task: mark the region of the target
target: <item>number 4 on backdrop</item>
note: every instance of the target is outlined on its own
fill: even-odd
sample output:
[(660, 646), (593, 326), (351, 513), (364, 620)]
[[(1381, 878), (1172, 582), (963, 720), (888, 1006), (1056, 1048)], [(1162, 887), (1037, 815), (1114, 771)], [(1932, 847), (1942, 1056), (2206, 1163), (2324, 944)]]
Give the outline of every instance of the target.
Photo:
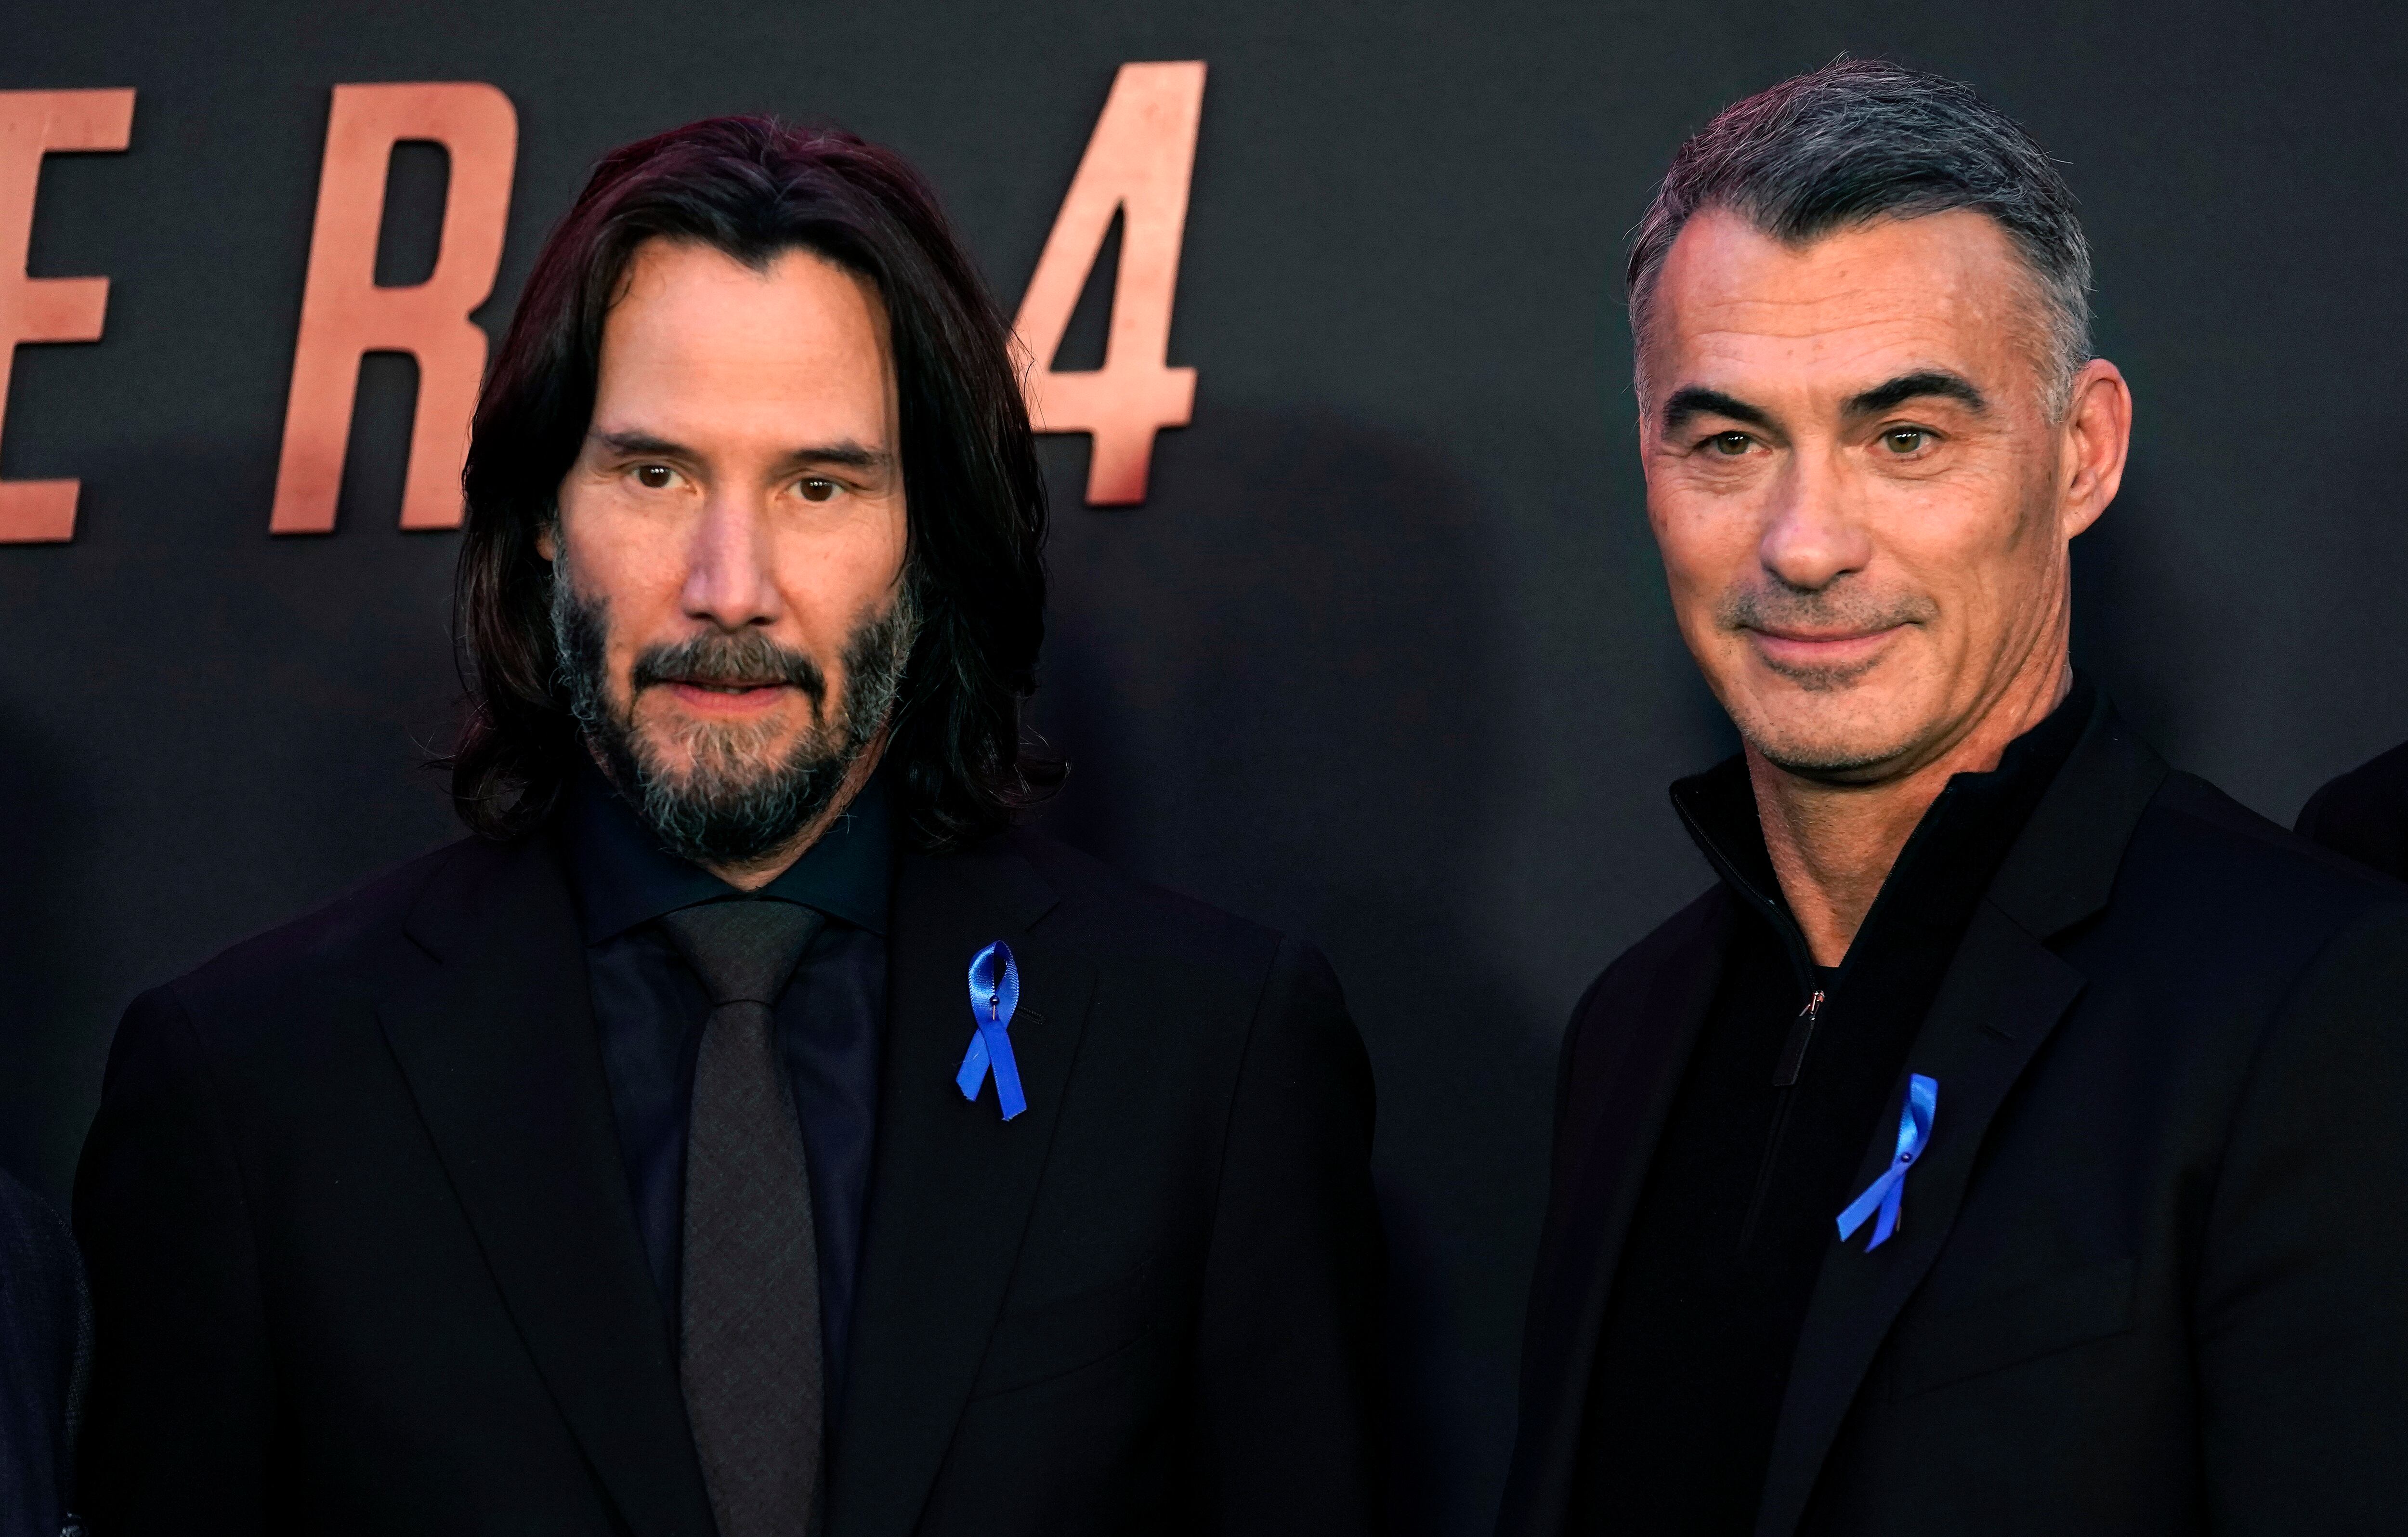
[[(498, 271), (515, 164), (517, 116), (508, 97), (488, 83), (338, 84), (334, 89), (270, 527), (278, 535), (333, 531), (361, 361), (367, 352), (405, 353), (415, 359), (420, 381), (399, 522), (404, 529), (452, 529), (463, 520), (459, 483), (470, 417), (487, 357), (487, 336), (468, 317), (489, 298)], [(1168, 365), (1168, 347), (1205, 80), (1204, 63), (1130, 63), (1120, 67), (1022, 301), (1014, 325), (1025, 347), (1027, 401), (1039, 432), (1090, 434), (1089, 505), (1134, 505), (1144, 500), (1154, 433), (1189, 423), (1197, 375)], [(134, 91), (0, 92), (0, 410), (17, 345), (100, 339), (109, 282), (106, 277), (33, 279), (25, 272), (40, 164), (45, 153), (125, 151), (130, 142)], [(448, 153), (451, 171), (435, 269), (416, 285), (380, 286), (374, 276), (391, 155), (399, 142), (435, 142)], [(1058, 372), (1053, 361), (1118, 213), (1124, 232), (1102, 368)], [(79, 481), (0, 481), (0, 543), (59, 542), (73, 539)]]

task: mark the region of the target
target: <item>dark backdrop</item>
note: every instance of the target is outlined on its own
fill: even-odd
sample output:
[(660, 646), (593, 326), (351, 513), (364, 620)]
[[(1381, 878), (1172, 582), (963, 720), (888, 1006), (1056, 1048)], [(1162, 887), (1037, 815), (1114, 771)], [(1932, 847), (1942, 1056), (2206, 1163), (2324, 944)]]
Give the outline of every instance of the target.
[[(1211, 65), (1170, 358), (1201, 373), (1194, 425), (1161, 438), (1146, 506), (1083, 508), (1084, 439), (1051, 438), (1056, 593), (1040, 714), (1077, 766), (1053, 829), (1144, 875), (1313, 937), (1343, 974), (1380, 1075), (1380, 1170), (1397, 1259), (1400, 1479), (1414, 1530), (1472, 1533), (1488, 1520), (1510, 1437), (1518, 1314), (1541, 1208), (1554, 1042), (1593, 971), (1705, 883), (1662, 790), (1730, 745), (1673, 635), (1641, 509), (1616, 270), (1621, 244), (1671, 147), (1722, 103), (1847, 48), (1971, 79), (2066, 161), (2098, 250), (2100, 340), (2138, 393), (2136, 445), (2124, 496), (2078, 548), (2077, 654), (2164, 751), (2283, 820), (2321, 780), (2408, 734), (2408, 613), (2398, 600), (2408, 128), (2398, 13), (2359, 5), (1417, 5), (707, 4), (496, 0), (240, 6), (15, 0), (0, 17), (0, 88), (137, 86), (132, 152), (51, 157), (44, 169), (32, 271), (113, 278), (105, 341), (20, 352), (0, 475), (83, 477), (79, 537), (67, 547), (0, 547), (0, 1160), (64, 1191), (115, 1020), (130, 995), (456, 832), (426, 756), (445, 740), (456, 689), (445, 636), (453, 536), (395, 531), (410, 366), (372, 359), (337, 534), (272, 540), (265, 530), (331, 85), (381, 79), (489, 79), (517, 103), (523, 142), (494, 330), (545, 230), (606, 147), (699, 115), (746, 108), (833, 118), (897, 146), (933, 174), (1009, 307), (1017, 300), (1118, 63), (1201, 57)], [(400, 157), (388, 280), (423, 274), (442, 164), (431, 150)], [(1063, 363), (1098, 361), (1097, 284)]]

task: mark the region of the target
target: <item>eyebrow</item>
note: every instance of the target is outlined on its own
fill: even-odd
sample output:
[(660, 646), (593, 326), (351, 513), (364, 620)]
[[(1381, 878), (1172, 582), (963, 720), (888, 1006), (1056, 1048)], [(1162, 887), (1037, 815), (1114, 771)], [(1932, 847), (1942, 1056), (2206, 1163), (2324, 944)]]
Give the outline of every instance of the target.
[[(1852, 396), (1842, 409), (1851, 417), (1879, 414), (1914, 398), (1935, 397), (1955, 400), (1976, 413), (1988, 410), (1988, 399), (1971, 381), (1951, 371), (1926, 368), (1899, 376)], [(1673, 392), (1667, 399), (1661, 413), (1663, 431), (1672, 433), (1698, 415), (1714, 415), (1768, 430), (1774, 425), (1767, 411), (1721, 391), (1700, 386), (1686, 386)]]
[(1773, 424), (1769, 414), (1760, 409), (1719, 391), (1699, 386), (1686, 386), (1673, 392), (1666, 400), (1661, 414), (1662, 429), (1668, 433), (1676, 431), (1691, 420), (1701, 415), (1717, 415), (1752, 425), (1770, 429)]
[[(848, 438), (828, 444), (799, 447), (789, 452), (784, 462), (796, 465), (827, 465), (858, 469), (880, 469), (891, 466), (895, 457), (885, 451), (871, 449)], [(665, 458), (691, 458), (694, 452), (684, 446), (640, 431), (618, 432), (595, 431), (590, 436), (609, 453), (633, 456), (656, 455)]]
[(1977, 413), (1988, 410), (1987, 398), (1971, 381), (1947, 370), (1926, 369), (1901, 375), (1856, 395), (1846, 403), (1845, 412), (1852, 417), (1883, 413), (1911, 399), (1928, 397), (1952, 399)]

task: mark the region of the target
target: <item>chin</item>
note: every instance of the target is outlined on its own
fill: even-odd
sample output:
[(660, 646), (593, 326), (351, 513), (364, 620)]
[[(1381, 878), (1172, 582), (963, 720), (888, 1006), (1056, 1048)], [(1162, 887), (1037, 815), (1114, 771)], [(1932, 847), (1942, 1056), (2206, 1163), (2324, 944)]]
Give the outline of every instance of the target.
[(795, 750), (808, 727), (800, 727), (782, 711), (757, 721), (734, 722), (695, 718), (672, 710), (643, 725), (637, 737), (647, 777), (689, 792), (769, 777)]
[(1732, 721), (1750, 746), (1773, 766), (1802, 777), (1840, 779), (1876, 777), (1881, 768), (1911, 754), (1924, 734), (1922, 718), (1907, 700), (1882, 697), (1886, 691), (1870, 688), (1811, 689), (1782, 685), (1770, 699), (1756, 697), (1731, 702)]

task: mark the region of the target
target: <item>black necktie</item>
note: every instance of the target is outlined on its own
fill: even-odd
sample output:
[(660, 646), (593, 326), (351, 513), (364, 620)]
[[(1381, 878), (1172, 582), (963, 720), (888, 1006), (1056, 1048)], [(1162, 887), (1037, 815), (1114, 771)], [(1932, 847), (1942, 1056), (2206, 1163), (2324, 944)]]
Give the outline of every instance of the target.
[(823, 1428), (823, 1372), (815, 1239), (805, 1152), (788, 1083), (772, 1039), (772, 1006), (824, 920), (813, 910), (772, 898), (711, 902), (666, 914), (661, 921), (714, 1000), (699, 1047), (691, 1106), (682, 1228), (681, 1377), (690, 1419), (720, 1537), (808, 1537), (820, 1467)]

